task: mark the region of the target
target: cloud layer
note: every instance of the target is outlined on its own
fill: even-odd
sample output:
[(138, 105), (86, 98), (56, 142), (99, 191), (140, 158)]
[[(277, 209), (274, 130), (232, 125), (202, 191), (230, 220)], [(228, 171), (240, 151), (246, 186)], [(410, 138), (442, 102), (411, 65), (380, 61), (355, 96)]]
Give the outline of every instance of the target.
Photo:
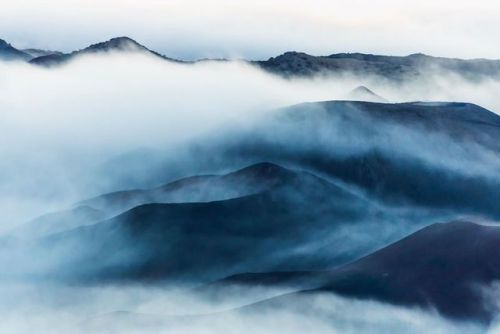
[(202, 62), (195, 65), (181, 65), (138, 54), (108, 54), (100, 56), (87, 56), (56, 69), (40, 68), (26, 64), (0, 63), (0, 106), (2, 113), (0, 124), (0, 141), (7, 144), (0, 148), (2, 156), (0, 182), (1, 208), (4, 214), (0, 226), (4, 229), (26, 219), (59, 207), (62, 201), (65, 205), (100, 192), (99, 185), (106, 189), (106, 179), (90, 182), (87, 172), (118, 155), (142, 148), (160, 148), (166, 152), (179, 153), (181, 143), (245, 123), (275, 108), (303, 102), (346, 98), (350, 90), (361, 84), (367, 85), (392, 102), (419, 100), (445, 100), (474, 102), (495, 110), (500, 110), (496, 92), (500, 86), (499, 81), (467, 82), (445, 73), (430, 73), (420, 81), (396, 86), (385, 85), (380, 78), (331, 77), (311, 80), (307, 79), (285, 80), (239, 62)]

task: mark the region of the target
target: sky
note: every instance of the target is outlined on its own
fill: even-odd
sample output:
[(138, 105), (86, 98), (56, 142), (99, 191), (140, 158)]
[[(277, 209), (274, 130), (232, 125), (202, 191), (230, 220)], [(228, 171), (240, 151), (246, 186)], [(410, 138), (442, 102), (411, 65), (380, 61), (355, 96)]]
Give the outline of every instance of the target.
[(432, 55), (465, 58), (489, 58), (500, 59), (500, 44), (495, 43), (500, 26), (500, 2), (492, 0), (424, 0), (420, 1), (388, 0), (211, 0), (0, 0), (0, 37), (20, 48), (32, 47), (65, 51), (83, 48), (90, 44), (118, 36), (128, 36), (153, 49), (172, 57), (187, 59), (230, 57), (237, 58), (264, 59), (292, 50), (318, 55), (342, 52), (358, 52), (399, 55), (421, 52)]

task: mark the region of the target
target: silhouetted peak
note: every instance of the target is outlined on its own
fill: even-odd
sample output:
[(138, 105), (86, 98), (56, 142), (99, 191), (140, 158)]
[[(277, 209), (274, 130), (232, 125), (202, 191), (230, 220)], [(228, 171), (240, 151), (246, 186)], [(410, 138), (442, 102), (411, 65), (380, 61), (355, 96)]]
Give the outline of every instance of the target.
[(101, 51), (122, 50), (137, 50), (142, 49), (146, 50), (147, 48), (143, 46), (134, 40), (128, 37), (119, 37), (113, 38), (107, 41), (91, 45), (83, 50), (86, 51)]

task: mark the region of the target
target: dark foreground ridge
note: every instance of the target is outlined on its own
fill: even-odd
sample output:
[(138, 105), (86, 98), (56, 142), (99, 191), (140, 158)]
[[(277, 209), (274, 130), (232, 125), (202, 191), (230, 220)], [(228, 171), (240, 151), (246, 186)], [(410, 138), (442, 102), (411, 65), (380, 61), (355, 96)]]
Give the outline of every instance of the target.
[[(265, 285), (269, 287), (289, 285), (306, 287), (308, 290), (298, 294), (325, 293), (333, 293), (348, 297), (363, 299), (371, 299), (404, 306), (418, 306), (430, 310), (435, 309), (443, 315), (452, 318), (487, 322), (491, 321), (496, 313), (495, 297), (486, 290), (491, 284), (500, 279), (500, 259), (497, 255), (500, 251), (500, 226), (487, 226), (466, 222), (451, 222), (431, 225), (395, 243), (357, 261), (328, 272), (268, 273), (234, 276), (206, 287), (208, 291), (215, 286), (219, 288), (226, 284), (248, 286), (256, 286)], [(291, 296), (283, 296), (252, 305), (249, 309), (258, 309), (262, 307), (281, 305), (285, 306)], [(312, 285), (318, 286), (311, 290)]]

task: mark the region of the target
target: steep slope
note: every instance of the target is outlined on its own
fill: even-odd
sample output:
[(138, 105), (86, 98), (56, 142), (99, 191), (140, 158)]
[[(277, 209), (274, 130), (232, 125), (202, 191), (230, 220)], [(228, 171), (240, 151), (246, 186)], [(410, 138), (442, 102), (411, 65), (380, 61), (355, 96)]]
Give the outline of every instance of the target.
[(37, 65), (50, 66), (59, 65), (64, 63), (79, 56), (91, 54), (95, 54), (111, 52), (124, 52), (143, 53), (171, 61), (176, 61), (153, 51), (138, 43), (132, 39), (127, 37), (118, 37), (108, 40), (108, 41), (95, 44), (81, 50), (75, 51), (69, 54), (50, 54), (38, 57), (30, 60), (30, 63)]
[(19, 50), (15, 48), (4, 40), (0, 39), (0, 60), (13, 61), (13, 60), (22, 61), (27, 61), (31, 59), (32, 57), (27, 53)]

